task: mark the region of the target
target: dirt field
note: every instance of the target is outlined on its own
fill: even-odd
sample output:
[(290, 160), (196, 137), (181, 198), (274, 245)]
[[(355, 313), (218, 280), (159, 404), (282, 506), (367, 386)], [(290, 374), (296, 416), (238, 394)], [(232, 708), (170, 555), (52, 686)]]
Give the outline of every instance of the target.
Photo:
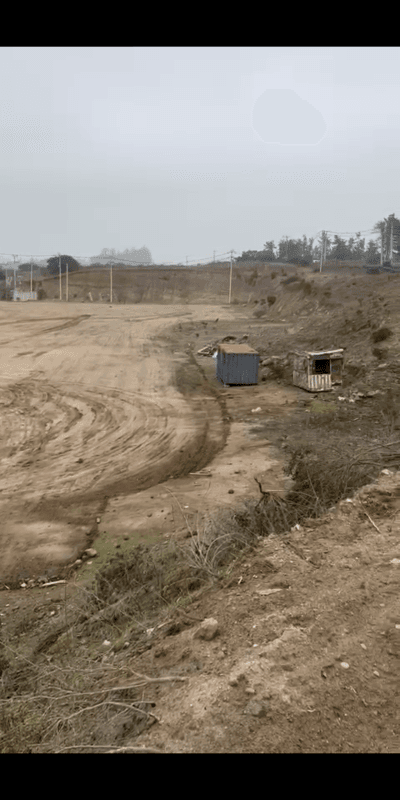
[[(171, 304), (43, 303), (0, 303), (0, 397), (2, 426), (0, 564), (2, 715), (0, 719), (0, 752), (86, 751), (229, 752), (399, 752), (400, 560), (400, 478), (398, 357), (400, 352), (399, 281), (368, 276), (317, 275), (298, 270), (299, 281), (283, 285), (286, 275), (265, 273), (243, 292), (237, 277), (236, 304), (192, 303)], [(255, 547), (240, 554), (209, 585), (184, 593), (157, 619), (151, 609), (134, 619), (142, 629), (140, 638), (117, 616), (103, 617), (93, 633), (81, 632), (77, 620), (73, 640), (63, 641), (67, 614), (73, 619), (79, 596), (115, 558), (128, 559), (136, 546), (183, 545), (206, 512), (234, 513), (243, 501), (260, 501), (260, 489), (284, 500), (296, 477), (288, 469), (290, 454), (313, 447), (329, 460), (335, 447), (350, 458), (362, 448), (370, 453), (361, 463), (369, 470), (365, 488), (344, 496), (332, 494), (332, 510), (303, 520), (298, 527), (260, 537)], [(196, 354), (201, 347), (229, 336), (244, 339), (264, 357), (275, 354), (281, 358), (300, 347), (345, 347), (345, 380), (335, 391), (317, 397), (291, 385), (290, 364), (274, 373), (261, 366), (258, 385), (223, 388), (216, 378), (214, 359)], [(79, 707), (80, 727), (59, 726), (54, 734), (44, 734), (31, 710), (17, 741), (10, 732), (19, 726), (4, 710), (11, 699), (38, 704), (38, 685), (49, 685), (56, 669), (75, 675), (74, 692), (90, 678), (110, 716), (99, 718), (94, 709)], [(122, 602), (116, 582), (107, 602)], [(207, 617), (217, 620), (205, 634), (199, 626)], [(110, 708), (123, 698), (130, 711)], [(78, 712), (70, 707), (59, 714), (62, 720)], [(383, 342), (373, 331), (391, 330)], [(140, 706), (150, 697), (154, 714)], [(141, 723), (128, 717), (141, 708)], [(85, 548), (95, 548), (96, 555), (85, 559)], [(264, 305), (259, 301), (273, 294), (275, 301)], [(40, 717), (51, 713), (45, 700)], [(26, 675), (28, 661), (37, 671)]]

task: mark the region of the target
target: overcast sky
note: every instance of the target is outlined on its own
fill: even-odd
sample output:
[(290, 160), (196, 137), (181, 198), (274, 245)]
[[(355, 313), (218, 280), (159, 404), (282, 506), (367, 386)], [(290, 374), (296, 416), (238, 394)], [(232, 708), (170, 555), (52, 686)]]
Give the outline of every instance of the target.
[(316, 236), (321, 229), (349, 233), (367, 230), (390, 213), (400, 214), (400, 113), (399, 108), (400, 48), (4, 48), (0, 49), (1, 167), (1, 228), (0, 253), (22, 256), (64, 253), (79, 257), (95, 255), (104, 247), (119, 249), (147, 246), (155, 263), (193, 261), (234, 250), (262, 249), (267, 240)]

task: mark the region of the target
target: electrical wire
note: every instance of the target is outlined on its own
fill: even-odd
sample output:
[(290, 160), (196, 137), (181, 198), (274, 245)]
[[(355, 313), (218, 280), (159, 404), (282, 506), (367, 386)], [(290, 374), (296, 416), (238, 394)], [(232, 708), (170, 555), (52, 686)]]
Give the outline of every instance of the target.
[[(107, 256), (109, 255), (102, 256), (73, 256), (73, 258), (95, 261), (98, 259), (112, 261), (119, 263), (147, 265), (147, 263), (142, 260), (135, 261), (137, 260), (119, 258), (116, 256)], [(29, 255), (19, 254), (18, 257), (30, 259), (37, 258), (57, 258), (59, 255), (49, 254), (31, 254)], [(205, 261), (209, 262), (214, 260), (216, 258), (211, 256), (197, 259), (193, 259), (187, 262), (187, 264), (192, 263), (200, 263), (201, 261)], [(183, 265), (182, 262), (163, 262), (164, 266)], [(217, 254), (216, 257), (220, 258), (225, 255), (230, 255), (228, 254), (237, 252), (233, 250), (221, 254)], [(17, 257), (17, 255), (8, 253), (0, 253), (0, 256), (9, 257)], [(149, 262), (148, 266), (153, 266)], [(13, 267), (13, 263), (9, 266)]]

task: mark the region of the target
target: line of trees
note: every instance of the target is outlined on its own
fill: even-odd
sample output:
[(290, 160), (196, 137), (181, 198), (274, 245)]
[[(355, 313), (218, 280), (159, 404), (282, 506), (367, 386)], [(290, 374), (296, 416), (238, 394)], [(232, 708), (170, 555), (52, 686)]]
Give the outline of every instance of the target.
[[(68, 271), (72, 272), (84, 269), (96, 268), (102, 268), (112, 266), (120, 268), (127, 268), (141, 264), (152, 264), (152, 258), (150, 250), (145, 246), (139, 249), (132, 248), (117, 252), (115, 248), (103, 248), (99, 256), (94, 256), (91, 262), (90, 266), (83, 265), (72, 256), (65, 254), (54, 256), (47, 260), (47, 266), (42, 270), (44, 274), (50, 275), (57, 277), (60, 271), (60, 259), (61, 261), (61, 273), (65, 274), (68, 264)], [(30, 261), (18, 267), (23, 272), (30, 272)]]
[[(370, 264), (380, 263), (381, 257), (381, 239), (376, 240), (370, 239), (367, 244), (365, 238), (361, 238), (361, 234), (357, 233), (346, 241), (338, 235), (331, 237), (327, 234), (314, 245), (314, 239), (304, 236), (298, 239), (291, 239), (283, 236), (277, 246), (273, 240), (265, 243), (261, 251), (254, 250), (244, 251), (236, 258), (236, 262), (246, 261), (285, 262), (307, 265), (320, 258), (322, 245), (326, 246), (324, 258), (328, 260), (351, 261), (364, 261)], [(392, 223), (393, 225), (393, 261), (399, 261), (398, 254), (400, 250), (400, 220), (393, 213), (383, 220), (376, 223), (373, 230), (383, 236), (383, 261), (390, 259), (391, 247)]]
[[(100, 264), (121, 262), (117, 266), (129, 268), (130, 266), (152, 264), (152, 256), (150, 250), (145, 246), (138, 249), (134, 248), (127, 248), (122, 251), (118, 251), (114, 248), (103, 248), (98, 256), (94, 256), (92, 266)], [(124, 262), (132, 262), (132, 264), (126, 263)]]

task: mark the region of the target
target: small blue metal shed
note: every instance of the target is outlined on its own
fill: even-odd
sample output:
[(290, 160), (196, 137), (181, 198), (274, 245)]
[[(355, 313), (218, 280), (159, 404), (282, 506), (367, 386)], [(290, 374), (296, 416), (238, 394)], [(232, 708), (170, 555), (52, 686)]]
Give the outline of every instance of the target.
[(258, 383), (258, 377), (259, 355), (256, 351), (245, 344), (226, 344), (218, 346), (217, 356), (216, 373), (217, 377), (226, 385), (249, 385)]

